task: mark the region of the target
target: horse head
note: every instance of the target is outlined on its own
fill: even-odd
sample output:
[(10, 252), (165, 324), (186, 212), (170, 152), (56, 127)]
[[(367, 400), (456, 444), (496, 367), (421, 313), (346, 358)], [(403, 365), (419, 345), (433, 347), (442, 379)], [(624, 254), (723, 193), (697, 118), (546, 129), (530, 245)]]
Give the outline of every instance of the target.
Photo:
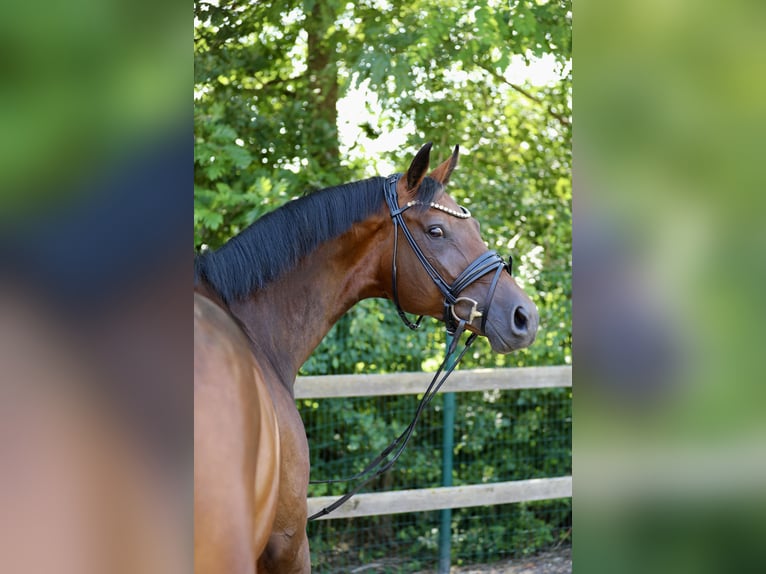
[(407, 173), (398, 178), (389, 178), (388, 202), (395, 228), (392, 273), (392, 297), (399, 308), (415, 314), (433, 316), (446, 322), (448, 330), (454, 331), (457, 325), (474, 333), (486, 336), (495, 352), (506, 353), (529, 346), (534, 341), (538, 325), (537, 307), (511, 277), (511, 264), (489, 249), (481, 237), (479, 224), (465, 208), (461, 207), (446, 193), (445, 188), (457, 163), (459, 150), (457, 146), (450, 157), (428, 174), (431, 143), (422, 147), (412, 161)]

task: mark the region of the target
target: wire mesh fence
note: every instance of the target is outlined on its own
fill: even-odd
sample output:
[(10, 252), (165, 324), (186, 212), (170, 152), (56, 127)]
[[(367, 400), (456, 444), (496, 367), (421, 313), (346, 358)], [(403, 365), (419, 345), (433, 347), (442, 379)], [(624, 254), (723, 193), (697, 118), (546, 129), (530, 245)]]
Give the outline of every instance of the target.
[[(446, 471), (453, 485), (481, 484), (571, 475), (571, 387), (455, 393), (453, 461)], [(441, 518), (440, 510), (312, 522), (308, 529), (315, 573), (350, 572), (359, 567), (368, 572), (405, 573), (434, 570), (439, 561)], [(311, 446), (312, 480), (344, 478), (358, 472), (407, 426), (416, 409), (416, 395), (319, 399), (300, 399), (298, 403)], [(449, 518), (450, 563), (455, 564), (489, 563), (505, 558), (526, 556), (569, 543), (571, 535), (571, 499), (558, 499), (511, 504), (454, 509)], [(443, 452), (445, 395), (438, 395), (423, 414), (411, 442), (394, 468), (377, 478), (363, 492), (391, 491), (443, 486)], [(309, 496), (342, 495), (350, 484), (311, 485)]]

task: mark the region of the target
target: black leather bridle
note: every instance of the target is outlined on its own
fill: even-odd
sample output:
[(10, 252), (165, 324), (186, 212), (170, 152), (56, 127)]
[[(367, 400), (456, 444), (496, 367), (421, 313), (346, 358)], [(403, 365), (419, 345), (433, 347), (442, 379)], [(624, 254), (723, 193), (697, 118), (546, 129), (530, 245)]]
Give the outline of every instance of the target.
[[(512, 257), (507, 263), (493, 250), (487, 251), (475, 260), (451, 283), (447, 282), (429, 261), (415, 240), (404, 219), (403, 213), (415, 205), (421, 205), (420, 201), (412, 200), (400, 208), (396, 188), (401, 173), (387, 177), (384, 186), (384, 193), (394, 226), (394, 248), (392, 260), (392, 281), (393, 299), (400, 317), (406, 326), (414, 330), (420, 326), (423, 316), (419, 317), (414, 323), (408, 319), (399, 302), (397, 283), (397, 259), (399, 230), (401, 230), (424, 269), (445, 298), (443, 319), (449, 335), (454, 335), (463, 322), (461, 331), (476, 318), (481, 317), (480, 331), (484, 334), (489, 310), (498, 281), (504, 269), (510, 274), (512, 270)], [(478, 311), (478, 302), (467, 297), (461, 297), (460, 293), (471, 284), (490, 272), (494, 272), (483, 311)], [(461, 219), (470, 218), (470, 212), (461, 206), (461, 213), (432, 202), (429, 207), (438, 209)], [(461, 318), (455, 309), (455, 305), (462, 301), (472, 304), (468, 318)]]
[[(403, 432), (360, 472), (348, 478), (317, 481), (311, 481), (311, 484), (325, 484), (341, 482), (361, 481), (344, 495), (308, 518), (314, 520), (326, 515), (340, 506), (375, 478), (393, 466), (405, 448), (422, 413), (461, 360), (477, 336), (474, 332), (467, 338), (463, 348), (454, 361), (450, 362), (463, 332), (474, 319), (481, 317), (480, 332), (484, 333), (490, 306), (501, 274), (505, 269), (510, 275), (512, 267), (512, 258), (507, 263), (494, 250), (487, 251), (475, 260), (451, 283), (447, 282), (429, 261), (415, 240), (404, 219), (403, 213), (415, 205), (423, 205), (419, 200), (412, 200), (400, 208), (396, 188), (401, 173), (387, 177), (384, 184), (384, 193), (394, 226), (394, 246), (392, 260), (392, 296), (400, 318), (411, 329), (417, 329), (421, 324), (423, 315), (414, 322), (409, 320), (399, 304), (397, 281), (397, 260), (399, 231), (401, 230), (421, 264), (444, 297), (444, 322), (448, 333), (452, 338), (444, 359), (420, 401), (413, 419)], [(482, 277), (494, 272), (483, 311), (478, 311), (478, 301), (459, 295), (466, 288)], [(470, 218), (470, 212), (462, 206), (458, 212), (436, 203), (429, 203), (428, 207), (437, 209), (462, 219)], [(468, 317), (460, 317), (454, 305), (464, 301), (472, 305)]]

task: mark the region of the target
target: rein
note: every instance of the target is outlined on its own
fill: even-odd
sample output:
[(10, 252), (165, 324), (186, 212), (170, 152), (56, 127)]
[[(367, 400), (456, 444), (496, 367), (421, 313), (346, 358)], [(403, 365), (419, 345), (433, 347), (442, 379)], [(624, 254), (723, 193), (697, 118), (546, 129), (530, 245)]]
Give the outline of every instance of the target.
[[(361, 481), (344, 495), (331, 504), (310, 516), (307, 520), (315, 520), (332, 512), (361, 490), (366, 485), (393, 466), (404, 450), (424, 409), (430, 402), (459, 363), (478, 335), (471, 332), (455, 361), (449, 362), (465, 329), (474, 319), (481, 318), (480, 330), (484, 334), (488, 314), (495, 290), (503, 270), (511, 272), (512, 258), (507, 263), (494, 251), (487, 251), (475, 260), (451, 283), (446, 282), (439, 273), (427, 259), (404, 221), (403, 213), (415, 205), (425, 205), (461, 219), (467, 219), (472, 216), (467, 209), (461, 206), (459, 212), (436, 203), (425, 204), (416, 200), (410, 201), (403, 207), (399, 207), (396, 186), (401, 174), (388, 176), (384, 185), (384, 193), (394, 226), (394, 247), (392, 261), (392, 277), (393, 299), (400, 317), (405, 325), (414, 330), (421, 326), (423, 315), (413, 322), (408, 319), (399, 302), (397, 283), (397, 259), (399, 230), (401, 230), (421, 264), (444, 297), (444, 321), (447, 332), (452, 338), (444, 358), (418, 404), (414, 417), (405, 430), (360, 472), (348, 478), (319, 481), (310, 481), (310, 484), (328, 484), (342, 482)], [(479, 303), (471, 298), (459, 296), (463, 290), (482, 277), (494, 271), (488, 294), (486, 306), (482, 312), (478, 310)], [(461, 302), (471, 303), (471, 308), (467, 318), (461, 317), (454, 306)]]

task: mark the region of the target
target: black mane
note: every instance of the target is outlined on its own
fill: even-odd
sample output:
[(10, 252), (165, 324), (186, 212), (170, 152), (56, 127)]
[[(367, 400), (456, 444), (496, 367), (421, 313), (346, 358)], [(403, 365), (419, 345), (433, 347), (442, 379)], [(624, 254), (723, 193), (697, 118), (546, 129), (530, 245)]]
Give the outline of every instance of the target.
[[(299, 260), (313, 252), (319, 245), (348, 231), (352, 225), (368, 218), (381, 209), (384, 200), (383, 189), (385, 177), (374, 177), (369, 179), (313, 192), (291, 202), (263, 216), (217, 250), (195, 255), (195, 284), (204, 278), (226, 303), (244, 298), (253, 291), (263, 287), (297, 264)], [(430, 178), (425, 178), (417, 192), (417, 200), (430, 203), (442, 186)]]

